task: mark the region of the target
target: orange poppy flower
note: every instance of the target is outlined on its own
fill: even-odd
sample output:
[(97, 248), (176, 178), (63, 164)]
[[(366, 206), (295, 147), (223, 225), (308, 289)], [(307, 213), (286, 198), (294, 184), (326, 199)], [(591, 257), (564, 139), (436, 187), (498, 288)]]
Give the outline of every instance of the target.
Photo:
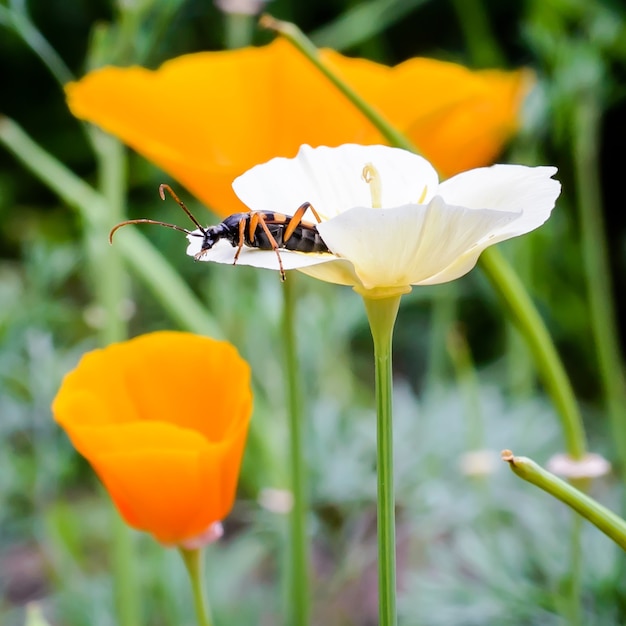
[(85, 354), (77, 367), (66, 376), (52, 406), (55, 419), (66, 431), (75, 447), (90, 463), (104, 484), (125, 521), (134, 528), (150, 532), (163, 544), (176, 544), (198, 536), (227, 515), (232, 507), (252, 406), (249, 366), (229, 343), (181, 332), (155, 332)]
[[(154, 72), (140, 67), (100, 69), (65, 87), (69, 106), (74, 116), (94, 123), (113, 134), (177, 179), (221, 217), (244, 209), (230, 187), (234, 178), (255, 165), (276, 156), (293, 157), (301, 144), (336, 146), (346, 143), (374, 144), (385, 142), (373, 125), (305, 58), (284, 40), (278, 39), (268, 46), (230, 51), (195, 53), (173, 59)], [(320, 53), (328, 65), (417, 145), (444, 177), (492, 162), (518, 125), (518, 110), (531, 82), (529, 71), (473, 71), (455, 64), (417, 57), (392, 68), (363, 59), (350, 59), (328, 49)]]

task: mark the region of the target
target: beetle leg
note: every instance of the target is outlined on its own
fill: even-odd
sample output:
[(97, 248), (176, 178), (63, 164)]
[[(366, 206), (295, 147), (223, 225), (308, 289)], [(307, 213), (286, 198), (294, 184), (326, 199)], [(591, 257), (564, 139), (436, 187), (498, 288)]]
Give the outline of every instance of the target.
[[(236, 252), (233, 261), (233, 265), (236, 264), (244, 244), (245, 236), (246, 218), (242, 218), (239, 222), (238, 227), (238, 231), (239, 235), (237, 251)], [(257, 214), (253, 214), (249, 219), (251, 223), (254, 218)]]
[(318, 214), (314, 208), (309, 202), (305, 202), (297, 209), (293, 216), (290, 220), (284, 233), (283, 242), (287, 242), (295, 230), (302, 221), (303, 216), (308, 209), (310, 209), (317, 220), (319, 224), (322, 221)]
[[(251, 219), (256, 218), (256, 224), (261, 226), (265, 233), (272, 248), (275, 252), (277, 256), (281, 278), (282, 281), (285, 281), (286, 277), (281, 258), (279, 251), (279, 247), (274, 237), (270, 231), (265, 221), (264, 217), (262, 213), (255, 213)], [(256, 225), (255, 226), (255, 232), (256, 230)]]

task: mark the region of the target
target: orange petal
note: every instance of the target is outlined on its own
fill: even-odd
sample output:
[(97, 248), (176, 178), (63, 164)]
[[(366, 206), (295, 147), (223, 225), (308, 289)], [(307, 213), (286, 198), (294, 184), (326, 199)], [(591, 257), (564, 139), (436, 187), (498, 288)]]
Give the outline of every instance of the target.
[[(104, 68), (66, 86), (68, 103), (75, 116), (95, 123), (115, 135), (183, 183), (195, 195), (223, 216), (243, 209), (230, 187), (232, 180), (252, 166), (279, 155), (293, 157), (301, 144), (336, 146), (345, 143), (380, 143), (383, 139), (367, 119), (298, 52), (280, 38), (268, 46), (231, 51), (190, 54), (171, 60), (155, 72), (139, 68)], [(321, 55), (339, 74), (401, 130), (407, 133), (427, 158), (446, 175), (491, 162), (515, 128), (520, 102), (528, 86), (526, 72), (474, 72), (454, 64), (425, 59), (412, 59), (393, 68), (362, 59), (350, 59), (327, 49)]]
[(414, 58), (391, 68), (361, 59), (350, 59), (331, 51), (324, 51), (324, 59), (367, 101), (378, 109), (396, 128), (405, 133), (444, 177), (469, 169), (491, 163), (518, 127), (518, 116), (521, 105), (533, 81), (533, 73), (526, 69), (510, 72), (493, 70), (473, 71), (457, 64), (425, 58)]
[(108, 424), (143, 420), (167, 422), (202, 433), (208, 440), (219, 440), (227, 435), (227, 429), (236, 429), (240, 419), (251, 412), (250, 369), (231, 344), (187, 333), (171, 332), (159, 332), (145, 335), (86, 354), (76, 369), (67, 375), (53, 406), (57, 419), (68, 429), (74, 419), (81, 424)]
[(251, 409), (251, 397), (248, 366), (230, 344), (186, 333), (157, 332), (86, 354), (75, 370), (66, 377), (53, 404), (55, 419), (64, 427), (78, 451), (92, 464), (126, 521), (137, 528), (151, 532), (163, 543), (177, 542), (201, 533), (211, 524), (222, 519), (232, 507)]
[(294, 154), (301, 142), (338, 144), (349, 137), (364, 137), (368, 124), (314, 68), (285, 42), (277, 41), (269, 46), (224, 52), (208, 52), (182, 56), (166, 63), (155, 72), (139, 68), (107, 68), (91, 73), (81, 80), (66, 86), (69, 107), (77, 117), (91, 121), (117, 136), (176, 178), (221, 216), (244, 209), (230, 188), (234, 178), (256, 164), (279, 154)]

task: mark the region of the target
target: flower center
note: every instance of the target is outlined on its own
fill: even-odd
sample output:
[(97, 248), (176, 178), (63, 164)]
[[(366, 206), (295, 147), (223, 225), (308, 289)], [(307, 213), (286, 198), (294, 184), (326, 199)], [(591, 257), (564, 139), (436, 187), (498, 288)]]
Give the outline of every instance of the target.
[(374, 167), (372, 163), (367, 163), (362, 170), (362, 178), (370, 187), (372, 208), (382, 208), (382, 182), (378, 170)]

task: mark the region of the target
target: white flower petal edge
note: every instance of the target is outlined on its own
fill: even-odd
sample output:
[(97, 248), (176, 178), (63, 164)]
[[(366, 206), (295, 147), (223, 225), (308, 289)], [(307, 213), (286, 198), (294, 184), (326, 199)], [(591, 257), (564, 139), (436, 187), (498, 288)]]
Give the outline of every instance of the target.
[(303, 202), (310, 202), (324, 221), (356, 206), (372, 206), (370, 186), (362, 179), (363, 167), (371, 163), (377, 168), (382, 184), (382, 208), (388, 208), (428, 201), (434, 194), (438, 185), (438, 176), (430, 163), (422, 157), (404, 150), (377, 145), (366, 146), (347, 144), (334, 148), (323, 146), (315, 148), (304, 144), (293, 159), (279, 157), (254, 167), (234, 180), (233, 188), (238, 197), (250, 208), (257, 211), (275, 211), (292, 215)]
[[(364, 207), (358, 207), (345, 212), (329, 221), (318, 225), (319, 232), (330, 249), (338, 256), (352, 261), (359, 281), (359, 291), (393, 287), (404, 288), (422, 283), (441, 272), (475, 247), (476, 243), (487, 237), (496, 229), (501, 228), (519, 218), (520, 213), (488, 210), (474, 210), (463, 207), (446, 205), (442, 198), (437, 196), (427, 205), (407, 205), (391, 209), (374, 210)], [(333, 272), (332, 264), (313, 270), (318, 277)]]
[(549, 217), (561, 190), (561, 184), (551, 177), (557, 173), (557, 168), (548, 166), (533, 167), (500, 164), (489, 167), (471, 170), (457, 175), (440, 184), (437, 192), (449, 204), (464, 206), (471, 209), (490, 209), (522, 213), (519, 220), (504, 226), (494, 233), (489, 245), (532, 231), (544, 223)]

